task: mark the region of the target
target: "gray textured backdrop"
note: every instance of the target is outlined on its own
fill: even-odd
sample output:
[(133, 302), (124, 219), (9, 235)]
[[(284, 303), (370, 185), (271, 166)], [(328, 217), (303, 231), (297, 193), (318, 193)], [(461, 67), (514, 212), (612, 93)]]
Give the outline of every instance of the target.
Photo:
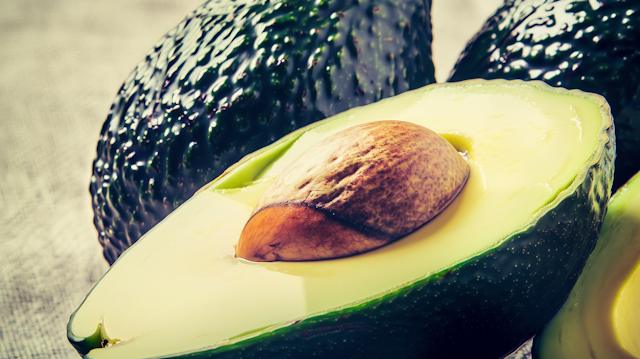
[[(113, 99), (123, 80), (161, 36), (204, 0), (0, 0), (0, 358), (72, 358), (78, 356), (66, 339), (66, 324), (70, 315), (108, 267), (101, 254), (92, 220), (92, 213), (88, 188), (98, 134)], [(503, 0), (433, 0), (434, 54), (438, 79), (443, 82), (465, 44)]]

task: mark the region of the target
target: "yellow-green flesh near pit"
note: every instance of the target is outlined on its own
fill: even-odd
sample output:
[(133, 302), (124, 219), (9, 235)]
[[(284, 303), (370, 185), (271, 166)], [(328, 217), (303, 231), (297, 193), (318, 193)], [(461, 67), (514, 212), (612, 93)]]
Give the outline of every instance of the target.
[[(103, 339), (116, 345), (90, 351), (87, 358), (148, 357), (195, 351), (228, 344), (307, 317), (377, 297), (469, 258), (499, 244), (502, 239), (533, 224), (538, 215), (569, 185), (594, 153), (602, 130), (602, 114), (598, 104), (585, 96), (575, 96), (518, 84), (472, 83), (430, 86), (364, 107), (351, 110), (298, 131), (240, 163), (197, 194), (153, 229), (123, 255), (92, 291), (70, 321), (69, 332), (78, 337), (89, 337), (99, 326)], [(293, 159), (320, 139), (347, 127), (372, 120), (402, 120), (425, 126), (447, 138), (461, 152), (467, 151), (471, 173), (465, 188), (448, 208), (426, 225), (404, 238), (385, 247), (353, 257), (315, 262), (284, 262), (254, 263), (234, 258), (234, 246), (254, 206), (268, 185)]]

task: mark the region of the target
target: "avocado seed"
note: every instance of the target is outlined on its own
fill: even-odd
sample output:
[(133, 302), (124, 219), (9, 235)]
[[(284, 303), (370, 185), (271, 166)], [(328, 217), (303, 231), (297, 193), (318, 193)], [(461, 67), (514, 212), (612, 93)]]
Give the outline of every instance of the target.
[(453, 146), (438, 134), (422, 126), (400, 121), (378, 121), (355, 126), (339, 132), (324, 139), (305, 152), (288, 166), (275, 180), (259, 201), (243, 230), (236, 248), (236, 256), (253, 261), (303, 261), (339, 258), (369, 251), (397, 240), (425, 224), (448, 206), (463, 188), (469, 175), (469, 166)]

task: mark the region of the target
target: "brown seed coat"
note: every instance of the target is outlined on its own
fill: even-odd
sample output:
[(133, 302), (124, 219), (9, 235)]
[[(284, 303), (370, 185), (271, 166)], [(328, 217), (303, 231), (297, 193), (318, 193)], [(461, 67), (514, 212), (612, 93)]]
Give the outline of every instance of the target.
[[(334, 258), (365, 252), (401, 238), (424, 224), (441, 212), (457, 195), (465, 184), (469, 174), (469, 166), (453, 146), (435, 132), (418, 125), (397, 121), (378, 121), (351, 127), (326, 138), (304, 153), (286, 168), (268, 189), (258, 203), (238, 243), (236, 256), (252, 260), (261, 261), (284, 260), (312, 260)], [(288, 210), (276, 209), (287, 206)]]

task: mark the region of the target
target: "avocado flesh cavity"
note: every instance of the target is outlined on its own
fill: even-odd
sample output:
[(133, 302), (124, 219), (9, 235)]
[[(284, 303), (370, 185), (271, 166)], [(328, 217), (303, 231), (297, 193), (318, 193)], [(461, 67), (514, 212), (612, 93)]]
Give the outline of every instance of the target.
[[(286, 327), (310, 317), (323, 317), (333, 311), (361, 306), (449, 268), (465, 266), (464, 261), (500, 247), (502, 241), (514, 234), (536, 226), (536, 220), (554, 207), (567, 188), (575, 189), (574, 181), (582, 181), (588, 167), (599, 161), (610, 122), (605, 104), (591, 96), (551, 89), (540, 84), (472, 81), (458, 84), (429, 86), (371, 105), (351, 110), (295, 132), (276, 143), (245, 159), (198, 193), (163, 221), (123, 255), (95, 287), (72, 317), (68, 327), (69, 339), (82, 351), (93, 349), (82, 342), (100, 328), (102, 340), (116, 345), (92, 350), (87, 358), (166, 356), (221, 348)], [(385, 119), (417, 123), (442, 135), (461, 151), (468, 151), (471, 172), (466, 186), (450, 206), (428, 224), (395, 243), (361, 255), (329, 261), (252, 263), (234, 258), (234, 245), (255, 204), (274, 177), (302, 152), (324, 137), (356, 124)]]
[[(638, 302), (640, 299), (640, 261), (636, 261), (636, 267), (632, 274), (622, 288), (616, 302), (615, 308), (616, 328), (616, 332), (617, 336), (620, 340), (622, 347), (632, 354), (634, 358), (640, 358), (640, 306)], [(636, 236), (635, 241), (637, 244), (640, 240), (640, 236)], [(637, 256), (640, 258), (640, 254)]]
[(537, 358), (567, 358), (623, 359), (640, 358), (640, 268), (640, 175), (636, 174), (632, 179), (613, 196), (603, 225), (601, 235), (597, 245), (587, 263), (581, 276), (566, 302), (556, 316), (534, 340), (534, 352)]

